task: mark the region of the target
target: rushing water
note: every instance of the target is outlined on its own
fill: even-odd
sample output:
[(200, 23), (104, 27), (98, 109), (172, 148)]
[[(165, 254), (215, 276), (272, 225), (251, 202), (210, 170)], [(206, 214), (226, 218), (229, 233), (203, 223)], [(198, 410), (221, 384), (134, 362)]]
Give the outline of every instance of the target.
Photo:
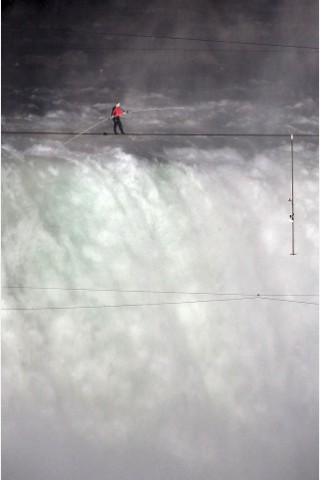
[[(2, 147), (2, 284), (13, 287), (50, 287), (50, 289), (3, 288), (3, 308), (33, 308), (37, 310), (11, 310), (3, 312), (3, 438), (5, 478), (10, 480), (17, 464), (24, 470), (25, 479), (77, 478), (108, 479), (141, 478), (166, 479), (313, 479), (318, 467), (308, 460), (316, 457), (317, 363), (317, 310), (316, 306), (259, 299), (256, 295), (317, 293), (317, 186), (313, 146), (297, 147), (296, 198), (296, 257), (291, 256), (290, 203), (290, 153), (289, 144), (264, 145), (262, 152), (230, 147), (204, 148), (188, 144), (164, 148), (160, 154), (137, 154), (137, 145), (124, 149), (109, 143), (89, 148), (81, 138), (82, 148), (66, 148), (59, 140), (14, 147), (9, 142)], [(280, 297), (292, 300), (317, 301), (314, 297)], [(81, 307), (89, 308), (38, 310), (45, 307)], [(48, 477), (46, 465), (55, 465)], [(202, 292), (202, 295), (174, 292)]]

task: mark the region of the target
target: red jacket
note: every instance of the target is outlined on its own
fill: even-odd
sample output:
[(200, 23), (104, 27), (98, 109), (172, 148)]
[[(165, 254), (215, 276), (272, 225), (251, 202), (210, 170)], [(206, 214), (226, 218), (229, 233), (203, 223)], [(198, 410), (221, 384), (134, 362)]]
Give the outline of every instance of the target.
[(112, 116), (120, 116), (124, 114), (126, 112), (122, 111), (123, 110), (119, 107), (115, 106), (112, 112)]

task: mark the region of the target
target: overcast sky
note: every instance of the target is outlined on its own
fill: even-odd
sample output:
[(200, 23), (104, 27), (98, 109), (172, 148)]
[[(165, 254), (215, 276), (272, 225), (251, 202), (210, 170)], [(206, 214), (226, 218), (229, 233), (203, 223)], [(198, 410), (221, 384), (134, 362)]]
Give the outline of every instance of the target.
[[(3, 311), (2, 340), (3, 479), (156, 480), (313, 480), (318, 478), (318, 208), (318, 138), (295, 136), (318, 133), (318, 2), (280, 1), (137, 1), (21, 1), (2, 1), (2, 131), (79, 132), (105, 120), (91, 131), (108, 136), (80, 136), (65, 144), (70, 136), (3, 134), (2, 142), (2, 286), (58, 288), (62, 290), (2, 289), (3, 308), (44, 308), (52, 306), (59, 310)], [(125, 133), (287, 133), (287, 137), (191, 137), (113, 136), (109, 114), (117, 99), (129, 113), (123, 120)], [(294, 134), (295, 186), (295, 256), (291, 255), (291, 161), (290, 134)], [(105, 305), (127, 305), (148, 303), (165, 305), (109, 308)], [(151, 292), (203, 292), (192, 294)], [(114, 292), (98, 292), (91, 289), (108, 289)]]

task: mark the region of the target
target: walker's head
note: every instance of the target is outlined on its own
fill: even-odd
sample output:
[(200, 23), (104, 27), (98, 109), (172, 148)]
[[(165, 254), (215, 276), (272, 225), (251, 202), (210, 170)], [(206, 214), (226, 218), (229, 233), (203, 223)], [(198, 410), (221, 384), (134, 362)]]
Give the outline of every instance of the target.
[(118, 101), (117, 100), (116, 106), (120, 106), (120, 102)]

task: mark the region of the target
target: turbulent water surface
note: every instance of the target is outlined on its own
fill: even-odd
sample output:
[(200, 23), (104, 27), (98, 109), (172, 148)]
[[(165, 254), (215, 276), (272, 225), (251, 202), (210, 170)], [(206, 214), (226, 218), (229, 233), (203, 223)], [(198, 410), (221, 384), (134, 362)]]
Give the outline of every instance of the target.
[[(9, 140), (2, 148), (3, 285), (19, 287), (55, 287), (59, 290), (4, 289), (3, 308), (36, 308), (30, 311), (6, 311), (3, 315), (3, 406), (4, 472), (9, 479), (15, 464), (28, 468), (25, 478), (88, 478), (102, 478), (93, 465), (108, 473), (103, 478), (121, 478), (130, 469), (130, 478), (148, 478), (142, 473), (154, 468), (152, 478), (278, 478), (313, 479), (317, 466), (308, 459), (315, 454), (317, 429), (314, 419), (317, 406), (316, 371), (317, 367), (316, 306), (259, 299), (257, 295), (316, 294), (316, 152), (314, 143), (301, 141), (297, 146), (296, 189), (296, 256), (291, 256), (290, 194), (291, 157), (289, 140), (257, 143), (251, 150), (240, 142), (233, 147), (222, 143), (209, 147), (205, 139), (164, 147), (155, 155), (147, 144), (142, 155), (137, 155), (137, 141), (127, 136), (117, 146), (113, 139), (93, 140), (80, 138), (67, 147), (60, 141), (27, 141), (13, 147)], [(281, 300), (316, 301), (315, 297), (272, 297)], [(153, 292), (213, 292), (201, 295)], [(91, 308), (36, 310), (45, 307), (78, 307)], [(150, 306), (109, 307), (109, 305), (157, 304)], [(48, 477), (46, 463), (56, 465)], [(114, 292), (95, 292), (91, 289), (110, 289)], [(299, 467), (293, 462), (298, 454)]]

